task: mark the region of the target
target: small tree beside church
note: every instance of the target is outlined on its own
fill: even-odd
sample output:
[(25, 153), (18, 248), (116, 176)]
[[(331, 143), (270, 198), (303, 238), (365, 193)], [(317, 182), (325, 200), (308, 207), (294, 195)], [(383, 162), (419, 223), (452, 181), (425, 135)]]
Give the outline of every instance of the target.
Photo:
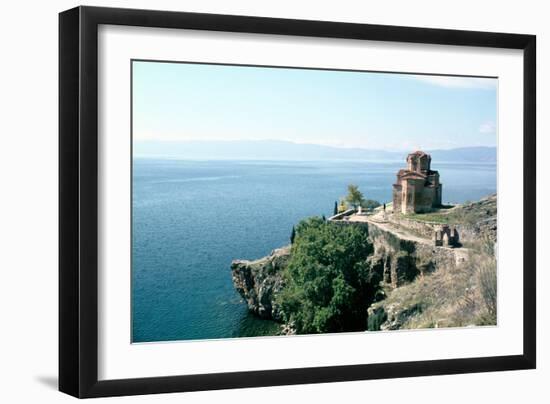
[(344, 198), (341, 198), (339, 204), (338, 203), (337, 213), (342, 213), (346, 211), (347, 210), (347, 206), (345, 201)]
[(356, 209), (360, 206), (364, 199), (363, 195), (359, 189), (357, 185), (351, 184), (349, 185), (348, 186), (348, 193), (345, 198), (346, 202), (355, 209)]

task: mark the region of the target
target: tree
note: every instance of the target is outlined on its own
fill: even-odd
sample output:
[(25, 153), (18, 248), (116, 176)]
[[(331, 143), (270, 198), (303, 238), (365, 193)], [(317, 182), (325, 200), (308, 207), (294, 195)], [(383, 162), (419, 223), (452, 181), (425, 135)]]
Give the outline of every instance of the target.
[(296, 227), (296, 237), (289, 262), (283, 273), (285, 287), (277, 297), (277, 302), (280, 306), (284, 321), (293, 324), (298, 334), (365, 330), (367, 326), (367, 308), (372, 303), (382, 277), (371, 269), (367, 259), (374, 249), (368, 239), (368, 230), (359, 226), (339, 226), (316, 217), (301, 221)]
[(346, 204), (343, 198), (341, 198), (338, 207), (338, 213), (346, 212), (347, 208)]
[(361, 207), (365, 209), (374, 209), (380, 206), (381, 204), (381, 203), (375, 200), (369, 199), (364, 199), (361, 203)]
[(364, 198), (362, 193), (359, 190), (357, 185), (351, 184), (349, 185), (348, 186), (348, 193), (346, 196), (345, 200), (355, 209), (357, 209), (361, 204)]
[(296, 235), (295, 227), (293, 225), (290, 237), (290, 240), (291, 244), (294, 244), (295, 239)]
[(338, 203), (336, 200), (334, 203), (333, 215), (337, 215), (338, 213)]

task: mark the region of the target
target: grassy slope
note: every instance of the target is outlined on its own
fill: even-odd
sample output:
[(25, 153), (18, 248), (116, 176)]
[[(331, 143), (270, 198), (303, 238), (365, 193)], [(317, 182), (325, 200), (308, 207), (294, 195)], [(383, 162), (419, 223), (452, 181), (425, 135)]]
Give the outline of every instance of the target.
[(496, 215), (496, 196), (492, 195), (479, 201), (467, 203), (453, 207), (446, 206), (434, 212), (418, 214), (408, 214), (404, 216), (407, 218), (420, 221), (453, 224), (472, 225), (488, 217)]
[(384, 307), (390, 322), (397, 320), (399, 324), (398, 328), (410, 328), (457, 327), (473, 325), (496, 325), (496, 308), (493, 303), (496, 298), (496, 261), (490, 255), (478, 251), (470, 253), (475, 255), (468, 262), (454, 270), (446, 270), (442, 268), (433, 273), (419, 277), (411, 283), (388, 292), (388, 297), (375, 305)]
[[(496, 260), (493, 253), (493, 244), (481, 238), (479, 243), (474, 243), (468, 253), (469, 257), (467, 261), (455, 269), (440, 268), (433, 273), (421, 276), (410, 283), (394, 290), (388, 289), (386, 292), (387, 298), (375, 304), (372, 309), (383, 308), (388, 317), (385, 325), (394, 328), (458, 327), (472, 325), (496, 325)], [(424, 214), (407, 215), (407, 217), (432, 222), (473, 225), (496, 215), (496, 196), (490, 196), (479, 201)]]

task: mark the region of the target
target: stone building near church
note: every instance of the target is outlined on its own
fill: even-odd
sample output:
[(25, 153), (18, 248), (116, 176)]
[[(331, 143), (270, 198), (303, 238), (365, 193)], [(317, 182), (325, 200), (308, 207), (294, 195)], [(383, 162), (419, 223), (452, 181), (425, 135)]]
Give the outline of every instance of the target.
[(442, 185), (439, 181), (439, 172), (431, 170), (431, 156), (425, 152), (419, 151), (407, 155), (407, 169), (398, 170), (396, 183), (393, 186), (393, 212), (406, 214), (428, 212), (441, 205), (442, 197)]
[(435, 227), (434, 231), (433, 240), (435, 246), (454, 247), (459, 246), (460, 241), (458, 232), (455, 226), (452, 227), (446, 224), (442, 224)]

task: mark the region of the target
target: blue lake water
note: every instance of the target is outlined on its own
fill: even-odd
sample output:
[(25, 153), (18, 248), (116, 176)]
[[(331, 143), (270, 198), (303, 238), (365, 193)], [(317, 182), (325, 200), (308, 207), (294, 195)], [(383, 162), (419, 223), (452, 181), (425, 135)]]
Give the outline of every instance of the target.
[[(398, 169), (404, 166), (404, 162), (373, 163), (367, 162), (199, 161), (135, 159), (133, 169), (132, 292), (132, 333), (134, 342), (222, 338), (273, 333), (274, 323), (252, 317), (232, 285), (230, 265), (233, 259), (255, 259), (267, 255), (275, 248), (288, 244), (292, 226), (306, 216), (332, 214), (334, 201), (346, 193), (346, 186), (351, 183), (357, 184), (365, 197), (383, 202), (391, 201), (391, 187)], [(434, 163), (432, 168), (438, 170), (443, 184), (443, 202), (460, 203), (496, 192), (496, 164)]]

